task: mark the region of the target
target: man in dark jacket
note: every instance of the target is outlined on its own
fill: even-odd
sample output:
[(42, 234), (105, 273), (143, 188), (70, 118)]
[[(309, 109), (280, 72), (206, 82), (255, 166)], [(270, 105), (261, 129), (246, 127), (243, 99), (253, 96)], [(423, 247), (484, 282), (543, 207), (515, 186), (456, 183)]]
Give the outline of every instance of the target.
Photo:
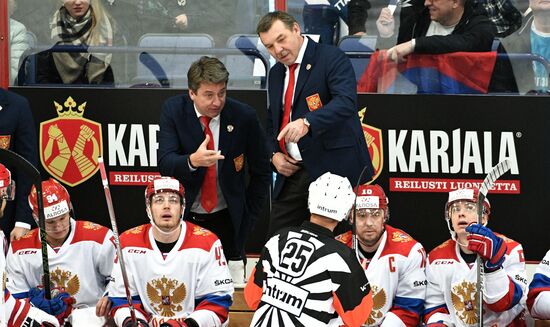
[[(418, 13), (416, 19), (406, 20), (410, 27), (400, 26), (397, 45), (388, 50), (392, 59), (401, 59), (405, 56), (412, 53), (439, 54), (464, 51), (465, 52), (479, 52), (490, 51), (496, 32), (494, 24), (473, 5), (470, 0), (426, 0), (424, 9)], [(390, 21), (393, 17), (388, 13), (384, 16), (384, 9), (379, 19), (379, 29), (385, 26), (391, 26)]]

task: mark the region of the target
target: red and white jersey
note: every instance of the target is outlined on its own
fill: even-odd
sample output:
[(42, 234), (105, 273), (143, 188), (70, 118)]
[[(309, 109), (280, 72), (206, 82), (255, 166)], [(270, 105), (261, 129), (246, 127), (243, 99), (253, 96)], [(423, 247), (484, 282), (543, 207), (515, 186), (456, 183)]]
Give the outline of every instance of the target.
[(533, 317), (539, 319), (550, 319), (550, 249), (538, 266), (531, 283), (529, 286), (529, 291), (527, 300), (527, 304), (530, 312)]
[[(406, 233), (401, 230), (386, 225), (386, 229), (382, 236), (380, 245), (370, 262), (359, 252), (361, 264), (366, 270), (366, 274), (371, 286), (373, 294), (373, 309), (364, 326), (418, 326), (420, 314), (422, 313), (426, 290), (426, 276), (425, 272), (426, 258), (426, 253), (422, 245)], [(348, 232), (337, 237), (337, 239), (351, 247), (352, 241), (352, 233)]]
[[(56, 295), (56, 291), (64, 291), (68, 293), (75, 299), (74, 308), (95, 307), (97, 302), (104, 294), (106, 285), (111, 273), (115, 251), (113, 240), (113, 235), (110, 229), (88, 221), (76, 221), (70, 218), (71, 230), (67, 238), (61, 247), (55, 249), (48, 245), (48, 257), (52, 295)], [(12, 241), (7, 257), (7, 287), (16, 298), (27, 298), (29, 289), (42, 285), (42, 261), (40, 237), (38, 228), (33, 230), (18, 240)]]
[[(469, 264), (462, 258), (458, 244), (452, 240), (447, 240), (429, 253), (426, 273), (428, 282), (425, 307), (425, 322), (429, 323), (440, 321), (457, 326), (470, 326), (478, 324), (476, 291), (477, 271), (475, 262)], [(524, 311), (527, 285), (525, 260), (521, 244), (498, 233), (507, 245), (507, 251), (502, 269), (489, 273), (485, 273), (483, 295), (484, 326), (506, 326), (513, 324), (524, 325), (522, 312)]]
[[(184, 221), (179, 238), (170, 252), (165, 255), (160, 251), (154, 238), (151, 224), (142, 225), (127, 231), (121, 235), (120, 240), (132, 298), (138, 317), (150, 322), (151, 326), (158, 326), (165, 320), (192, 318), (201, 326), (219, 327), (227, 321), (230, 305), (232, 304), (233, 284), (220, 242), (216, 235), (206, 229)], [(118, 327), (130, 315), (119, 261), (117, 258), (113, 272), (114, 282), (109, 285), (109, 296), (113, 303), (112, 314)]]

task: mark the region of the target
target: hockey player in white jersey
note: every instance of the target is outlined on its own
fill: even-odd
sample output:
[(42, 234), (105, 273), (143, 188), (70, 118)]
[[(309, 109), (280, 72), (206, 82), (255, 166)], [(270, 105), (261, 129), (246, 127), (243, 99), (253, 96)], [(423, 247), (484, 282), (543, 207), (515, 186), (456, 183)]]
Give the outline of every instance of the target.
[[(214, 233), (182, 219), (185, 208), (184, 188), (178, 180), (170, 177), (162, 177), (153, 180), (146, 188), (145, 195), (146, 210), (151, 224), (145, 224), (129, 230), (121, 235), (120, 240), (125, 267), (129, 281), (129, 289), (139, 326), (217, 327), (227, 325), (229, 308), (232, 303), (233, 285), (221, 243)], [(133, 326), (120, 266), (120, 262), (117, 257), (113, 271), (114, 282), (109, 286), (109, 296), (114, 305), (111, 314), (117, 326)]]
[(529, 286), (529, 291), (527, 301), (527, 305), (533, 318), (542, 319), (550, 319), (550, 249), (539, 264), (531, 282)]
[[(115, 251), (112, 232), (107, 228), (91, 222), (76, 220), (72, 217), (73, 213), (69, 193), (58, 181), (51, 179), (42, 182), (42, 194), (44, 210), (52, 299), (45, 299), (42, 287), (42, 258), (39, 228), (34, 229), (22, 238), (11, 243), (7, 256), (7, 269), (8, 281), (7, 286), (15, 298), (27, 299), (36, 307), (57, 317), (59, 321), (67, 326), (103, 326), (105, 318), (96, 316), (95, 305), (104, 294), (106, 285), (112, 269)], [(38, 198), (34, 185), (28, 198), (34, 218), (38, 220)]]
[(481, 256), (485, 268), (483, 294), (483, 321), (485, 326), (526, 326), (523, 317), (526, 294), (526, 270), (523, 250), (521, 244), (500, 234), (496, 234), (487, 227), (491, 207), (487, 198), (483, 204), (482, 224), (477, 224), (477, 207), (478, 189), (460, 189), (450, 192), (445, 209), (445, 214), (451, 238), (431, 251), (428, 256), (427, 277), (428, 282), (424, 318), (428, 326), (440, 326), (444, 324), (450, 326), (470, 326), (479, 324), (476, 284), (477, 279), (476, 256)]
[[(423, 308), (426, 290), (426, 276), (425, 271), (426, 253), (422, 245), (405, 232), (387, 224), (389, 217), (388, 199), (382, 188), (378, 185), (361, 185), (356, 191), (357, 196), (355, 209), (356, 229), (359, 256), (361, 264), (365, 269), (373, 294), (373, 309), (364, 326), (418, 326)], [(352, 232), (351, 231), (337, 236), (338, 240), (351, 247), (353, 239)]]
[[(2, 285), (1, 289), (3, 294), (3, 298), (0, 307), (0, 327), (17, 327), (21, 326), (40, 327), (59, 326), (57, 319), (36, 308), (32, 307), (27, 301), (15, 299), (5, 287), (4, 281), (5, 279), (5, 237), (4, 233), (0, 229), (0, 270)], [(15, 194), (15, 183), (11, 178), (11, 172), (2, 164), (0, 164), (0, 218), (3, 217), (6, 201), (13, 201)]]
[(346, 219), (354, 201), (353, 191), (348, 179), (326, 172), (309, 186), (308, 206), (311, 214), (310, 221), (304, 221), (302, 225), (281, 230), (266, 243), (259, 260), (245, 288), (245, 299), (251, 309), (256, 310), (251, 325), (255, 327), (310, 326), (340, 326), (342, 322), (351, 327), (361, 326), (368, 318), (372, 307), (372, 292), (365, 274), (352, 250), (334, 239), (333, 231), (339, 221)]

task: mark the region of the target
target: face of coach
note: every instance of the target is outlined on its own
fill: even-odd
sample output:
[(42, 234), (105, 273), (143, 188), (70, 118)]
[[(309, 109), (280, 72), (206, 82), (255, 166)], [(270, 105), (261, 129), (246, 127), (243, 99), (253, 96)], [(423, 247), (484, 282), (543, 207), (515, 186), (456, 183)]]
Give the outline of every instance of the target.
[(293, 17), (288, 14), (280, 12), (274, 12), (264, 16), (260, 21), (257, 28), (258, 34), (262, 42), (272, 56), (278, 61), (287, 66), (295, 63), (304, 40), (303, 36), (301, 34), (301, 30), (299, 25)]

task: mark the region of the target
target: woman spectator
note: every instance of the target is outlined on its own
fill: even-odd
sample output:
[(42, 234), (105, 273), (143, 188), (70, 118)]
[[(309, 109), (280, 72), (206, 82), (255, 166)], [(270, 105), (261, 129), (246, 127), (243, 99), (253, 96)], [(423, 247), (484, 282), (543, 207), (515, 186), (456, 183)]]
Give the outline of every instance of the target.
[[(96, 46), (109, 46), (113, 45), (114, 26), (110, 16), (103, 8), (99, 0), (63, 0), (63, 6), (55, 12), (50, 22), (51, 32), (51, 37), (55, 45)], [(104, 53), (76, 52), (55, 52), (48, 50), (37, 54), (37, 83), (91, 84), (110, 84), (114, 83), (113, 72), (110, 66), (112, 55)]]

